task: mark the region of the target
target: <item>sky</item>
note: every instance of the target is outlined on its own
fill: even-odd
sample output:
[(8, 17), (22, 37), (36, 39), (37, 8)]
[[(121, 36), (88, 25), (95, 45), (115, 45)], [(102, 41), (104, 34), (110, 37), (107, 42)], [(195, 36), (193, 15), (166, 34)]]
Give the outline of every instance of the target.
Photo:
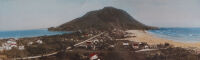
[(117, 8), (122, 9), (126, 11), (133, 17), (137, 20), (147, 25), (161, 27), (200, 27), (200, 0), (0, 0), (0, 30), (16, 30), (33, 29), (46, 28), (51, 27), (55, 27), (79, 17), (83, 16), (86, 13), (90, 11), (95, 10), (102, 9), (103, 7), (110, 6)]

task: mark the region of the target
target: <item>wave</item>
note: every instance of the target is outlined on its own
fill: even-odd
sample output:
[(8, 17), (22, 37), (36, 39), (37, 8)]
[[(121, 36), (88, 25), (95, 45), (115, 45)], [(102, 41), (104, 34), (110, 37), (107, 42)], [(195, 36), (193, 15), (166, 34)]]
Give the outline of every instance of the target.
[(162, 28), (158, 30), (151, 30), (147, 31), (150, 32), (152, 34), (162, 38), (167, 38), (168, 39), (177, 41), (182, 42), (200, 42), (200, 28)]

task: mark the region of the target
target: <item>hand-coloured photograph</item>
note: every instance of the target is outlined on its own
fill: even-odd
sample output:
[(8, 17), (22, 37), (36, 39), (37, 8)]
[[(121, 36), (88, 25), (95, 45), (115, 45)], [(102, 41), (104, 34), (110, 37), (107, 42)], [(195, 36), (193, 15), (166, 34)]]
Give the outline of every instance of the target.
[(200, 0), (0, 0), (0, 60), (200, 60)]

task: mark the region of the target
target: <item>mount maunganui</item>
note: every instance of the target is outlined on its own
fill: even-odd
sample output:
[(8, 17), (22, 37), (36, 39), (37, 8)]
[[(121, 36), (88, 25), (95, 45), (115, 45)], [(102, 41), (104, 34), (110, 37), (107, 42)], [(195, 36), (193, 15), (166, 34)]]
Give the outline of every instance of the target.
[(82, 30), (86, 31), (91, 30), (99, 30), (103, 31), (116, 29), (128, 30), (129, 29), (137, 29), (144, 30), (153, 29), (157, 29), (154, 27), (148, 26), (141, 23), (136, 20), (132, 17), (126, 12), (120, 9), (119, 9), (112, 7), (106, 7), (104, 8), (99, 10), (93, 11), (87, 13), (83, 16), (79, 18), (77, 18), (69, 22), (63, 24), (59, 26), (54, 28), (54, 27), (49, 28), (50, 31), (73, 31)]

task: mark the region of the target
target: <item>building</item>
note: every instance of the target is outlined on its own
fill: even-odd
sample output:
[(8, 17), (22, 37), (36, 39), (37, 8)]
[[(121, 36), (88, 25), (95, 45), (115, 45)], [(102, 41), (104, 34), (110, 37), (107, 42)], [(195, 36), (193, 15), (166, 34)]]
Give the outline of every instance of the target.
[(136, 42), (132, 44), (132, 48), (137, 49), (139, 48), (139, 43), (136, 43)]
[(42, 40), (37, 40), (36, 42), (40, 44), (44, 43), (43, 42)]
[(117, 40), (120, 44), (121, 45), (126, 46), (130, 44), (130, 41), (128, 40)]
[(32, 45), (33, 43), (34, 42), (29, 42), (28, 45)]
[(17, 47), (17, 45), (16, 41), (12, 40), (8, 41), (7, 40), (7, 44), (12, 47)]
[(18, 49), (20, 50), (24, 50), (25, 49), (24, 46), (19, 46)]
[(6, 50), (10, 50), (15, 47), (17, 47), (17, 43), (16, 40), (11, 38), (12, 39), (10, 39), (4, 43), (3, 42), (1, 48), (0, 46), (0, 51)]
[(129, 43), (122, 43), (123, 46), (129, 46)]
[(99, 56), (95, 53), (93, 53), (89, 55), (90, 60), (101, 60), (97, 57)]
[(143, 42), (133, 42), (132, 44), (132, 48), (136, 49), (140, 48), (141, 49), (145, 49), (149, 48), (149, 45), (147, 43)]
[(4, 42), (2, 45), (3, 50), (10, 50), (15, 47), (17, 47), (17, 45), (16, 40), (12, 39), (8, 40), (5, 44)]

